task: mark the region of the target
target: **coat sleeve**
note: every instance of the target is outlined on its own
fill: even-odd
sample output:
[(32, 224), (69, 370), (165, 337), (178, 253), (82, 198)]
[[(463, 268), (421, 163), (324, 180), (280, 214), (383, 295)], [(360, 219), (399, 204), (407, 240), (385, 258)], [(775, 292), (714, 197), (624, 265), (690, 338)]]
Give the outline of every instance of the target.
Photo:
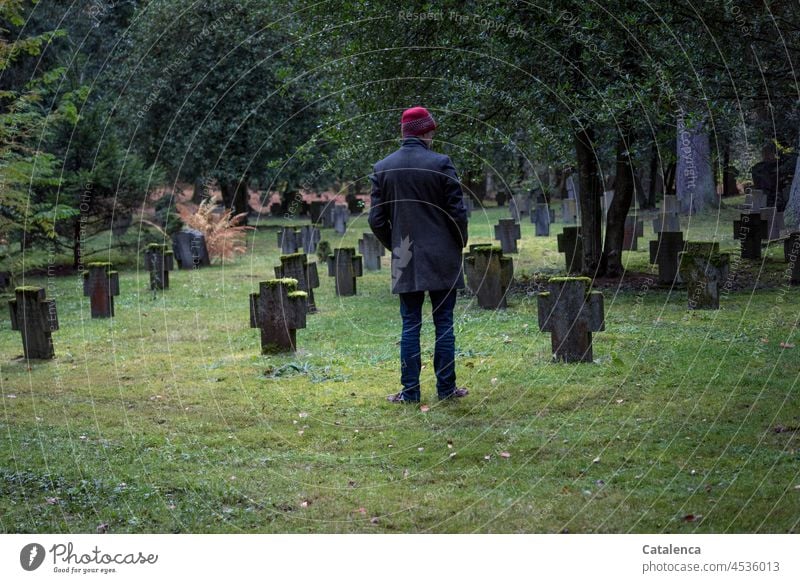
[(381, 188), (379, 172), (376, 165), (373, 174), (369, 175), (372, 185), (370, 210), (368, 220), (369, 225), (373, 233), (388, 251), (392, 249), (390, 206)]
[(444, 156), (442, 171), (442, 175), (444, 180), (444, 204), (446, 211), (453, 221), (453, 234), (455, 239), (460, 243), (462, 247), (466, 247), (468, 242), (468, 224), (467, 213), (463, 198), (463, 194), (460, 183), (454, 166), (451, 160), (448, 156)]

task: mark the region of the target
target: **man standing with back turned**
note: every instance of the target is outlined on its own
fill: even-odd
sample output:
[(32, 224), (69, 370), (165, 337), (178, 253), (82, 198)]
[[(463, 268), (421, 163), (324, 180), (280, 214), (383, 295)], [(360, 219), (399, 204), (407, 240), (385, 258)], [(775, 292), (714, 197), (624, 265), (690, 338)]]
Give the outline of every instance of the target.
[(461, 187), (450, 157), (429, 150), (437, 123), (424, 107), (414, 107), (403, 112), (401, 120), (402, 141), (401, 148), (376, 164), (371, 178), (372, 186), (369, 225), (376, 236), (391, 253), (392, 292), (399, 295), (403, 327), (400, 346), (402, 391), (387, 397), (393, 403), (420, 402), (420, 332), (425, 291), (429, 293), (436, 334), (434, 365), (439, 399), (465, 397), (468, 389), (456, 387), (453, 317), (457, 291), (464, 287), (461, 249), (467, 245), (467, 218)]

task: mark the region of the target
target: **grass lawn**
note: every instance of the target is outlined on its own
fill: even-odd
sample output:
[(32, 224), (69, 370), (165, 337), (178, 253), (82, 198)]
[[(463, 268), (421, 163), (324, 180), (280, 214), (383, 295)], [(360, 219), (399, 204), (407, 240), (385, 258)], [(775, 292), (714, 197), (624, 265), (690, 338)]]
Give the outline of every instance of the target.
[[(287, 221), (266, 221), (250, 237), (251, 252), (233, 262), (197, 271), (172, 272), (171, 289), (154, 297), (145, 271), (123, 267), (114, 320), (92, 320), (77, 276), (28, 279), (23, 283), (44, 285), (57, 301), (61, 329), (54, 333), (56, 360), (25, 363), (19, 331), (12, 333), (5, 310), (0, 333), (0, 528), (4, 532), (94, 532), (101, 524), (109, 532), (797, 532), (800, 528), (800, 401), (798, 397), (800, 288), (764, 287), (763, 282), (781, 282), (782, 248), (771, 248), (763, 262), (736, 262), (734, 269), (756, 281), (722, 297), (720, 311), (688, 312), (685, 291), (629, 286), (605, 288), (606, 331), (594, 335), (594, 364), (570, 365), (551, 363), (549, 335), (537, 331), (536, 297), (519, 288), (504, 311), (481, 311), (467, 295), (459, 299), (456, 314), (459, 383), (472, 391), (461, 403), (437, 403), (431, 364), (433, 329), (428, 317), (423, 334), (423, 402), (430, 409), (388, 404), (384, 396), (398, 390), (399, 301), (389, 291), (388, 257), (381, 272), (364, 273), (357, 297), (336, 298), (332, 280), (322, 268), (316, 302), (320, 310), (298, 334), (299, 352), (290, 356), (261, 356), (258, 331), (248, 327), (248, 295), (279, 261), (274, 226)], [(534, 238), (532, 224), (525, 222), (516, 266), (518, 273), (556, 273), (564, 267), (554, 237)], [(728, 210), (684, 223), (689, 240), (719, 240), (723, 249), (734, 250), (731, 221), (736, 212)], [(491, 241), (491, 227), (506, 209), (472, 213), (471, 242)], [(624, 255), (629, 269), (650, 273), (646, 248), (653, 231), (647, 221), (640, 250)], [(364, 216), (355, 220), (343, 241), (327, 229), (322, 239), (352, 245), (367, 227)]]

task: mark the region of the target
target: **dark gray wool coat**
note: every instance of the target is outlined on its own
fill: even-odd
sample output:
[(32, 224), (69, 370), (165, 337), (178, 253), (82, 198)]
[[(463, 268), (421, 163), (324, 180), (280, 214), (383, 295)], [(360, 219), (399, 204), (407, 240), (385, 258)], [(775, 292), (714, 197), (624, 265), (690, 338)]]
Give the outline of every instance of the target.
[(400, 293), (463, 288), (462, 250), (467, 244), (467, 216), (460, 184), (452, 162), (448, 156), (432, 152), (420, 138), (403, 138), (401, 148), (376, 164), (371, 176), (372, 186), (369, 223), (373, 233), (392, 254), (392, 293)]

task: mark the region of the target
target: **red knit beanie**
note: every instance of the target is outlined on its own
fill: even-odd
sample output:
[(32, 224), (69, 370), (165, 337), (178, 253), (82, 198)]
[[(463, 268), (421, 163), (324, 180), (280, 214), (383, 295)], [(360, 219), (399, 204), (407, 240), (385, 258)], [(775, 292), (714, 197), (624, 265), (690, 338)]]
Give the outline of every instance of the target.
[(437, 128), (437, 124), (431, 114), (423, 107), (414, 107), (404, 111), (401, 118), (401, 128), (403, 137), (419, 136), (424, 134), (429, 131)]

